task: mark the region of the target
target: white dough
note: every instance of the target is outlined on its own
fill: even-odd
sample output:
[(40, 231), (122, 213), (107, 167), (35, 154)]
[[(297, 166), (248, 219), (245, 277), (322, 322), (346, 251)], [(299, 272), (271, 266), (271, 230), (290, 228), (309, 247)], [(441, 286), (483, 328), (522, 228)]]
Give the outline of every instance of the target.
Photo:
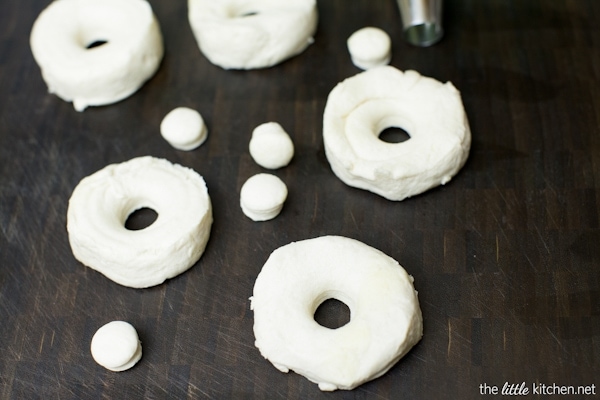
[(353, 33), (347, 40), (347, 45), (353, 64), (357, 67), (366, 70), (378, 66), (388, 65), (391, 60), (391, 40), (388, 34), (381, 29), (374, 27), (365, 27)]
[(142, 348), (135, 328), (129, 323), (122, 321), (112, 321), (99, 328), (92, 338), (91, 345), (91, 354), (95, 361), (102, 366), (112, 371), (120, 372), (131, 368), (142, 358)]
[[(288, 244), (274, 251), (267, 260), (256, 280), (250, 306), (254, 313), (255, 344), (263, 356), (282, 372), (294, 371), (319, 385), (320, 390), (352, 389), (385, 373), (421, 339), (423, 330), (421, 312), (412, 277), (391, 257), (359, 241), (339, 236), (325, 236)], [(349, 307), (351, 316), (347, 324), (336, 329), (326, 328), (315, 321), (314, 314), (321, 303), (330, 298), (338, 299)]]
[(263, 221), (270, 220), (276, 217), (281, 211), (288, 194), (287, 186), (281, 179), (274, 175), (264, 173), (260, 173), (251, 177), (243, 184), (240, 194), (240, 205), (244, 214), (254, 221)]
[(316, 0), (188, 0), (188, 16), (191, 27), (201, 52), (214, 64), (226, 69), (250, 69), (270, 67), (302, 52), (312, 43), (318, 20)]
[[(137, 158), (118, 164), (112, 164), (81, 180), (74, 190), (70, 199), (67, 214), (67, 229), (72, 250), (76, 259), (121, 285), (137, 288), (154, 286), (185, 271), (197, 262), (203, 253), (210, 235), (212, 220), (212, 207), (204, 179), (193, 170), (162, 159), (147, 156)], [(129, 230), (124, 227), (129, 215), (140, 208), (150, 208), (158, 214), (157, 220), (143, 230)]]
[(268, 169), (277, 169), (288, 165), (294, 154), (294, 146), (290, 137), (280, 124), (273, 122), (269, 122), (260, 125), (253, 130), (251, 139), (249, 145), (249, 150), (252, 157), (257, 164)]
[[(34, 24), (31, 32), (30, 43), (33, 55), (41, 70), (43, 78), (50, 92), (67, 101), (72, 101), (76, 111), (83, 111), (86, 107), (112, 104), (133, 94), (156, 72), (163, 57), (163, 43), (159, 25), (149, 3), (144, 0), (61, 0), (51, 2), (46, 9), (41, 12)], [(102, 46), (88, 48), (93, 42), (106, 41)]]
[[(374, 192), (390, 200), (402, 200), (448, 182), (466, 162), (471, 144), (471, 133), (459, 91), (449, 82), (444, 84), (432, 78), (425, 77), (414, 71), (402, 72), (390, 66), (381, 66), (360, 73), (338, 84), (329, 94), (324, 112), (323, 135), (326, 156), (334, 173), (348, 185)], [(408, 132), (410, 139), (400, 143), (388, 143), (379, 139), (380, 132), (392, 127), (402, 128)]]
[(178, 107), (169, 112), (163, 119), (160, 126), (160, 132), (164, 139), (176, 149), (188, 151), (196, 148), (203, 144), (207, 137), (208, 133), (205, 123), (200, 113), (196, 110), (185, 107)]

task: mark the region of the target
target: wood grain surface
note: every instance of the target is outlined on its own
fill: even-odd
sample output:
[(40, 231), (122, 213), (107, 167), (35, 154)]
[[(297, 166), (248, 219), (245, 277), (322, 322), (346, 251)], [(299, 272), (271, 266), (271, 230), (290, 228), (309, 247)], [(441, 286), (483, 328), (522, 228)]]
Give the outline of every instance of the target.
[[(600, 386), (600, 1), (592, 0), (445, 0), (445, 38), (432, 48), (413, 48), (402, 40), (398, 10), (393, 0), (319, 0), (320, 19), (315, 41), (304, 53), (271, 69), (229, 72), (213, 65), (199, 52), (187, 21), (186, 2), (150, 0), (161, 26), (167, 51), (157, 74), (132, 97), (111, 106), (90, 108), (80, 113), (48, 91), (28, 46), (32, 23), (49, 1), (25, 0), (3, 2), (0, 22), (0, 399), (174, 398), (207, 399), (446, 399), (499, 398), (480, 394), (482, 384), (501, 388), (505, 382), (526, 384), (530, 391), (526, 398), (594, 398), (598, 396), (554, 396), (532, 393), (533, 384)], [(321, 393), (315, 384), (296, 374), (279, 372), (255, 349), (249, 300), (255, 279), (271, 251), (289, 242), (328, 234), (342, 235), (361, 240), (398, 260), (415, 278), (424, 318), (424, 339), (387, 374), (352, 391)], [(322, 139), (322, 115), (328, 93), (340, 80), (360, 72), (351, 62), (344, 43), (353, 31), (368, 25), (383, 28), (393, 39), (393, 66), (452, 82), (461, 91), (473, 134), (471, 154), (462, 171), (449, 184), (399, 203), (346, 186), (334, 176), (325, 157)], [(68, 199), (79, 180), (105, 166), (143, 155), (159, 156), (192, 168), (205, 177), (214, 206), (214, 225), (206, 253), (191, 270), (159, 286), (141, 291), (120, 286), (73, 259), (65, 227)], [(248, 142), (253, 128), (266, 121), (277, 121), (291, 134), (297, 152), (290, 166), (274, 172), (287, 183), (290, 195), (280, 216), (272, 221), (257, 224), (244, 216), (239, 206), (239, 188), (248, 177), (263, 170), (249, 157)], [(120, 318), (136, 326), (143, 344), (143, 358), (133, 369), (120, 373), (109, 372), (93, 362), (89, 350), (91, 337), (101, 325)], [(209, 140), (197, 150), (184, 152), (173, 149), (159, 136), (159, 123), (166, 113), (178, 105), (199, 109), (209, 128)]]

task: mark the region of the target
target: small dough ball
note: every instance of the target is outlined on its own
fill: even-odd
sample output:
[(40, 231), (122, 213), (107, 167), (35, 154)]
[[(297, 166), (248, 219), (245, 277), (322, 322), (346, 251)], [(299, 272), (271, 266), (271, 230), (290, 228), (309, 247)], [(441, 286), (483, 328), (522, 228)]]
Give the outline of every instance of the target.
[(249, 178), (244, 184), (241, 189), (240, 198), (240, 205), (245, 215), (254, 221), (265, 221), (275, 218), (281, 211), (288, 194), (287, 186), (281, 179), (274, 175), (264, 173), (260, 173)]
[(92, 356), (97, 363), (109, 370), (118, 372), (129, 369), (135, 365), (141, 358), (142, 354), (142, 350), (138, 335), (134, 327), (130, 324), (124, 321), (112, 321), (99, 328), (92, 338), (91, 345), (91, 352)]
[(388, 65), (391, 60), (391, 40), (388, 34), (384, 31), (378, 28), (372, 27), (365, 27), (353, 33), (347, 41), (347, 45), (353, 64), (357, 67), (366, 70), (378, 66)]
[(257, 164), (268, 169), (277, 169), (288, 165), (294, 154), (294, 146), (290, 137), (280, 124), (273, 122), (268, 122), (258, 126), (253, 131), (249, 146), (249, 150), (252, 157)]
[(196, 148), (203, 144), (207, 137), (207, 129), (203, 119), (199, 112), (193, 109), (185, 107), (178, 107), (169, 112), (163, 119), (160, 126), (160, 132), (164, 139), (176, 149), (188, 151)]

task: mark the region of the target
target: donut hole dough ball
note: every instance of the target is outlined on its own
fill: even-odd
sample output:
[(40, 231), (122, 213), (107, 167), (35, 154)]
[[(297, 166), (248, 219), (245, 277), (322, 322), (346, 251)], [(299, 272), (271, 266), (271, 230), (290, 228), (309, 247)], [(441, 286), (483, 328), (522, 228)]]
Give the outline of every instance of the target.
[(98, 329), (92, 338), (90, 348), (93, 359), (100, 365), (112, 371), (119, 372), (132, 368), (142, 357), (142, 347), (137, 333), (134, 327), (130, 324), (124, 321), (112, 321)]
[(144, 0), (62, 0), (51, 2), (47, 8), (41, 12), (33, 26), (30, 38), (32, 52), (50, 92), (67, 101), (72, 101), (76, 111), (83, 111), (86, 107), (112, 104), (133, 94), (156, 72), (163, 57), (163, 43), (159, 25), (149, 3)]
[[(203, 253), (209, 238), (212, 221), (212, 207), (204, 179), (193, 170), (164, 160), (147, 156), (133, 159), (119, 164), (112, 164), (81, 180), (74, 190), (69, 202), (67, 214), (67, 229), (72, 250), (76, 259), (121, 285), (137, 288), (154, 286), (185, 271), (197, 262)], [(139, 230), (126, 229), (126, 222), (135, 211), (146, 208), (153, 210), (157, 213), (156, 220), (147, 227)]]
[[(255, 344), (263, 356), (282, 372), (294, 371), (319, 385), (320, 390), (352, 389), (385, 373), (422, 338), (422, 316), (412, 278), (394, 259), (359, 241), (339, 236), (324, 236), (288, 244), (274, 251), (264, 265), (256, 280), (251, 301), (254, 318)], [(315, 311), (326, 299), (335, 299), (347, 305), (350, 310), (350, 322), (336, 329), (330, 329), (317, 323), (314, 317)]]
[(287, 186), (281, 179), (274, 175), (263, 173), (250, 177), (243, 185), (240, 192), (240, 205), (242, 210), (245, 215), (254, 221), (266, 221), (275, 218), (281, 211), (288, 194)]
[(252, 157), (257, 164), (268, 169), (277, 169), (288, 165), (293, 157), (294, 153), (294, 146), (290, 137), (280, 124), (273, 122), (269, 122), (260, 125), (253, 130), (252, 136), (249, 145), (249, 150)]
[(353, 33), (347, 40), (347, 45), (353, 64), (357, 67), (366, 70), (378, 66), (388, 65), (391, 60), (391, 40), (388, 34), (381, 29), (373, 27), (365, 27)]
[[(334, 173), (347, 185), (371, 191), (388, 199), (397, 201), (419, 194), (439, 185), (446, 184), (462, 168), (468, 156), (471, 142), (470, 129), (459, 91), (449, 82), (444, 84), (432, 78), (425, 77), (414, 71), (403, 72), (389, 66), (381, 66), (360, 73), (338, 84), (329, 94), (324, 112), (323, 135), (326, 156)], [(379, 137), (387, 128), (398, 127), (407, 132), (411, 139), (398, 143), (388, 143)]]
[(172, 146), (177, 149), (187, 151), (192, 150), (203, 144), (207, 137), (208, 133), (206, 126), (202, 117), (198, 111), (185, 107), (178, 107), (169, 112), (163, 119), (160, 126), (160, 132), (164, 139)]
[(248, 1), (230, 0), (217, 1), (211, 0), (188, 0), (188, 16), (190, 24), (200, 50), (210, 62), (225, 69), (248, 69), (265, 68), (275, 65), (304, 51), (313, 41), (313, 36), (317, 28), (318, 14), (315, 0), (252, 0)]

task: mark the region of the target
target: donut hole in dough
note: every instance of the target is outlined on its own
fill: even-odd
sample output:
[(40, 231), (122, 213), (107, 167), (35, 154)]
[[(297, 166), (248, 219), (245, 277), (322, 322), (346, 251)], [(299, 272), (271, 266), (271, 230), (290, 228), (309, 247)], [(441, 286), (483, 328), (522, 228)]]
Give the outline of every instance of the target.
[(82, 48), (88, 50), (96, 49), (103, 46), (107, 47), (115, 42), (115, 38), (118, 37), (117, 27), (127, 23), (126, 19), (116, 13), (112, 16), (108, 15), (101, 7), (92, 7), (91, 12), (81, 8), (78, 17), (83, 19), (77, 27), (75, 37), (78, 45)]
[(322, 326), (331, 329), (337, 329), (342, 327), (351, 321), (351, 311), (347, 304), (331, 295), (319, 304), (314, 313), (314, 318), (317, 323)]
[(260, 14), (261, 14), (261, 10), (255, 6), (251, 7), (247, 7), (247, 8), (242, 7), (238, 8), (234, 8), (232, 7), (229, 12), (230, 14), (230, 18), (244, 18), (256, 16)]
[(387, 143), (401, 143), (406, 141), (410, 139), (410, 135), (407, 131), (400, 127), (391, 126), (384, 129), (378, 135), (379, 139)]
[(129, 230), (139, 230), (146, 229), (154, 223), (158, 217), (158, 213), (151, 208), (147, 207), (140, 207), (129, 214), (124, 224), (125, 228)]
[[(75, 26), (75, 37), (80, 47), (90, 50), (102, 47), (114, 46), (119, 47), (119, 38), (122, 33), (122, 27), (130, 25), (129, 16), (127, 12), (119, 12), (97, 2), (89, 2), (84, 6), (84, 2), (76, 6), (74, 1), (74, 7), (77, 7), (73, 15), (80, 20)], [(124, 5), (125, 9), (134, 5)], [(132, 7), (128, 12), (134, 11)]]
[(108, 43), (108, 41), (106, 40), (101, 39), (98, 39), (94, 40), (84, 47), (89, 50), (90, 49), (96, 48), (104, 45)]
[(394, 159), (401, 150), (401, 146), (407, 146), (411, 140), (406, 140), (399, 142), (384, 139), (388, 138), (387, 134), (382, 138), (381, 134), (389, 129), (395, 128), (405, 132), (409, 139), (421, 136), (413, 117), (402, 110), (403, 104), (394, 100), (384, 99), (372, 99), (357, 107), (346, 119), (346, 132), (348, 141), (360, 157), (371, 160), (379, 160)]

